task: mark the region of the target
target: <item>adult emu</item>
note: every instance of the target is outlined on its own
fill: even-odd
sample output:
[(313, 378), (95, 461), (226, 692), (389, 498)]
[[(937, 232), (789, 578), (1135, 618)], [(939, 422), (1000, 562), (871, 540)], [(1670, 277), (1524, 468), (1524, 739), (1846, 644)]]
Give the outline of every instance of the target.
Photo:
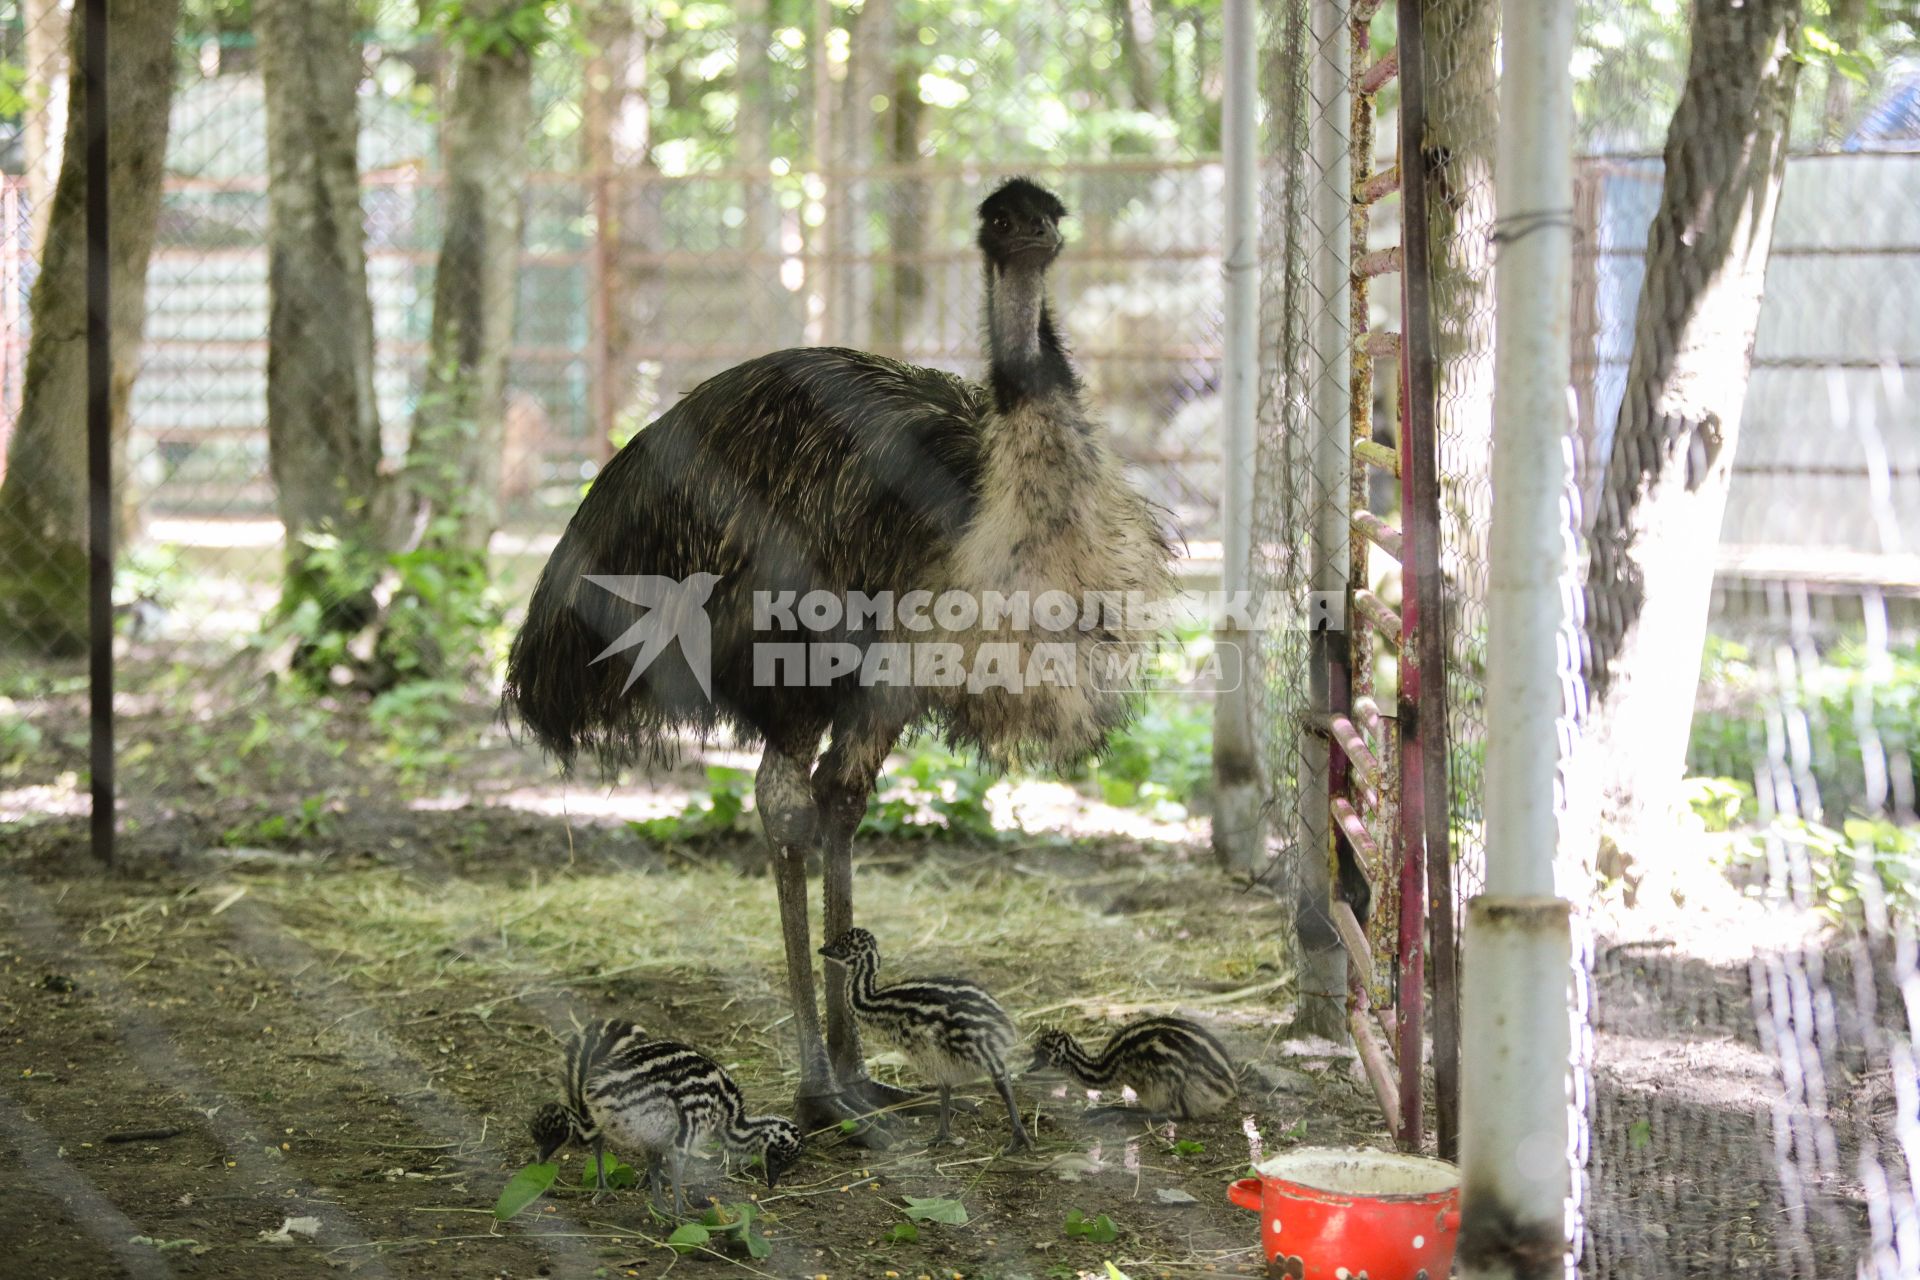
[[(764, 745), (754, 790), (773, 861), (800, 1055), (797, 1119), (810, 1129), (901, 1102), (907, 1095), (869, 1079), (844, 983), (828, 982), (824, 1043), (814, 1000), (806, 873), (808, 851), (824, 851), (824, 936), (836, 939), (853, 927), (851, 845), (884, 759), (908, 727), (926, 722), (994, 761), (1070, 762), (1097, 750), (1130, 713), (1131, 699), (1099, 687), (1098, 647), (1154, 639), (1152, 611), (1082, 610), (1063, 631), (1018, 630), (1018, 611), (928, 635), (845, 614), (816, 632), (767, 635), (783, 593), (892, 594), (1015, 594), (1118, 592), (1162, 603), (1172, 595), (1168, 542), (1151, 506), (1126, 483), (1101, 427), (1090, 418), (1046, 297), (1045, 272), (1060, 252), (1063, 204), (1037, 184), (1014, 178), (979, 206), (987, 291), (988, 385), (842, 348), (791, 349), (745, 362), (701, 384), (628, 443), (593, 484), (543, 571), (509, 660), (505, 697), (534, 737), (568, 766), (585, 752), (607, 768), (669, 759), (680, 734), (727, 727)], [(952, 642), (966, 671), (997, 656), (1014, 673), (1051, 654), (1042, 686), (915, 685), (861, 678), (876, 644)], [(756, 672), (756, 646), (784, 640), (851, 645), (864, 662), (835, 678), (792, 684), (769, 662)], [(620, 654), (651, 628), (642, 670)], [(637, 589), (618, 580), (638, 575), (675, 581)], [(664, 642), (691, 633), (708, 645)]]

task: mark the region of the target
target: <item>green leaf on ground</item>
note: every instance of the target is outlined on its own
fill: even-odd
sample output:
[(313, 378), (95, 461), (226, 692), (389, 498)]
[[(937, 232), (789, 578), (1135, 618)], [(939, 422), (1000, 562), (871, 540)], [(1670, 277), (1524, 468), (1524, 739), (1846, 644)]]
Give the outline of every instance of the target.
[(518, 1214), (552, 1186), (558, 1174), (558, 1164), (547, 1162), (526, 1166), (509, 1180), (496, 1202), (494, 1213), (497, 1220), (506, 1221)]
[(707, 1227), (699, 1223), (690, 1222), (681, 1225), (672, 1232), (665, 1242), (679, 1254), (688, 1254), (707, 1245), (711, 1239), (711, 1233)]
[(905, 1196), (907, 1218), (919, 1221), (929, 1221), (963, 1226), (969, 1219), (967, 1211), (960, 1201), (948, 1198), (928, 1198)]

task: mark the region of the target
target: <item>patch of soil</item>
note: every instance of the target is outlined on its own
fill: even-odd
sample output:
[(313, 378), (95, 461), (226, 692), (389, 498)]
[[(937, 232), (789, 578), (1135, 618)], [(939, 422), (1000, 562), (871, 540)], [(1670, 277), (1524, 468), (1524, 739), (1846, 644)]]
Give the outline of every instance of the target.
[[(645, 971), (520, 991), (478, 984), (456, 963), (428, 990), (370, 988), (269, 903), (311, 878), (399, 864), (430, 882), (506, 882), (545, 867), (555, 840), (546, 819), (481, 806), (442, 814), (382, 806), (338, 824), (328, 837), (255, 858), (207, 852), (180, 835), (132, 840), (128, 865), (110, 877), (90, 872), (77, 822), (14, 829), (0, 966), (0, 1035), (5, 1067), (0, 1157), (15, 1175), (0, 1214), (11, 1276), (398, 1277), (743, 1275), (948, 1278), (1101, 1275), (1109, 1258), (1132, 1276), (1259, 1275), (1253, 1217), (1226, 1205), (1225, 1185), (1246, 1170), (1252, 1133), (1267, 1147), (1381, 1141), (1374, 1105), (1343, 1057), (1285, 1058), (1271, 1042), (1287, 1011), (1215, 1019), (1240, 1057), (1285, 1066), (1275, 1092), (1249, 1090), (1242, 1113), (1173, 1126), (1091, 1124), (1064, 1087), (1027, 1080), (1017, 1090), (1040, 1147), (1033, 1156), (1000, 1158), (1007, 1118), (989, 1089), (954, 1125), (963, 1146), (927, 1152), (932, 1119), (903, 1122), (895, 1148), (871, 1153), (822, 1137), (772, 1195), (746, 1174), (705, 1167), (693, 1181), (723, 1203), (757, 1198), (774, 1252), (765, 1261), (671, 1252), (641, 1193), (627, 1190), (596, 1206), (579, 1187), (580, 1155), (562, 1165), (561, 1187), (511, 1222), (496, 1224), (490, 1208), (509, 1174), (532, 1158), (524, 1121), (555, 1090), (553, 1030), (569, 1016), (630, 1015), (730, 1060), (757, 1105), (781, 1110), (794, 1084), (779, 974), (766, 974), (735, 1001), (698, 998), (685, 971)], [(1072, 846), (1064, 856), (1112, 871), (1111, 911), (1154, 911), (1203, 942), (1224, 890), (1211, 876), (1164, 877), (1168, 851)], [(642, 846), (624, 829), (575, 825), (575, 867), (672, 869), (676, 856)], [(916, 845), (871, 850), (868, 876), (890, 862), (949, 860), (957, 877), (1008, 863), (1007, 852)], [(977, 973), (991, 985), (1026, 982), (1025, 1008), (1072, 1000), (1074, 975), (1023, 973), (1017, 957), (986, 960)], [(888, 1243), (907, 1195), (961, 1200), (966, 1225), (920, 1224), (916, 1243)], [(1110, 1217), (1120, 1234), (1108, 1245), (1067, 1237), (1062, 1226), (1071, 1211)], [(756, 866), (757, 845), (741, 840), (699, 853)], [(1019, 862), (1044, 866), (1046, 849), (1021, 849)], [(729, 963), (718, 937), (713, 967)]]

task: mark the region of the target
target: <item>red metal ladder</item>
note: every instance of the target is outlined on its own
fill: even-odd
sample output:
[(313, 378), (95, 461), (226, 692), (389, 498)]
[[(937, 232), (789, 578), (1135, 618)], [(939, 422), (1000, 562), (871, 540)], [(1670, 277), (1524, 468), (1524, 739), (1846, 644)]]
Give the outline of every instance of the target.
[[(1331, 710), (1319, 728), (1330, 740), (1329, 796), (1331, 837), (1353, 856), (1374, 888), (1376, 930), (1392, 961), (1383, 981), (1374, 956), (1378, 947), (1345, 901), (1331, 906), (1349, 961), (1348, 1024), (1360, 1059), (1398, 1144), (1412, 1151), (1425, 1145), (1424, 1084), (1428, 958), (1434, 961), (1433, 1031), (1437, 1136), (1441, 1155), (1452, 1157), (1456, 1140), (1458, 1039), (1446, 766), (1444, 638), (1441, 633), (1437, 458), (1427, 236), (1427, 162), (1420, 140), (1424, 106), (1419, 0), (1398, 0), (1399, 47), (1374, 60), (1369, 28), (1384, 0), (1354, 0), (1347, 13), (1350, 42), (1350, 332), (1351, 526), (1345, 659), (1332, 650)], [(1397, 450), (1372, 440), (1372, 405), (1377, 361), (1390, 361), (1399, 379)], [(1374, 171), (1375, 96), (1398, 77), (1401, 95), (1398, 163)], [(1369, 330), (1369, 291), (1374, 280), (1399, 276), (1402, 331)], [(1371, 251), (1366, 247), (1372, 207), (1397, 192), (1402, 200), (1403, 244)], [(1368, 478), (1375, 468), (1400, 481), (1402, 527), (1396, 528), (1367, 510)], [(1398, 654), (1394, 715), (1388, 716), (1373, 698), (1372, 661), (1375, 641)], [(1397, 611), (1371, 590), (1369, 567), (1374, 547), (1400, 563), (1403, 599)], [(1389, 1003), (1376, 1009), (1376, 992)]]

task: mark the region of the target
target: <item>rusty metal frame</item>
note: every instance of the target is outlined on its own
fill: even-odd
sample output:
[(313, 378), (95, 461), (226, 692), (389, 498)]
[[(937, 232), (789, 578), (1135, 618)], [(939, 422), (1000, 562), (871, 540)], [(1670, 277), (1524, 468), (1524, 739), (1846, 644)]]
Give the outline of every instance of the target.
[[(1457, 923), (1450, 831), (1447, 757), (1446, 658), (1441, 579), (1435, 352), (1431, 291), (1431, 245), (1428, 237), (1432, 158), (1424, 142), (1425, 98), (1423, 7), (1419, 0), (1398, 0), (1398, 34), (1401, 54), (1400, 171), (1405, 268), (1402, 274), (1402, 523), (1409, 556), (1403, 561), (1403, 617), (1407, 642), (1402, 669), (1402, 736), (1418, 738), (1420, 750), (1402, 752), (1403, 892), (1420, 895), (1424, 880), (1425, 938), (1413, 933), (1414, 963), (1409, 966), (1403, 931), (1402, 986), (1420, 990), (1421, 959), (1431, 959), (1433, 1063), (1437, 1149), (1444, 1159), (1457, 1155), (1460, 1046)], [(1402, 1043), (1420, 1036), (1419, 1022), (1408, 1025), (1403, 1004)]]

